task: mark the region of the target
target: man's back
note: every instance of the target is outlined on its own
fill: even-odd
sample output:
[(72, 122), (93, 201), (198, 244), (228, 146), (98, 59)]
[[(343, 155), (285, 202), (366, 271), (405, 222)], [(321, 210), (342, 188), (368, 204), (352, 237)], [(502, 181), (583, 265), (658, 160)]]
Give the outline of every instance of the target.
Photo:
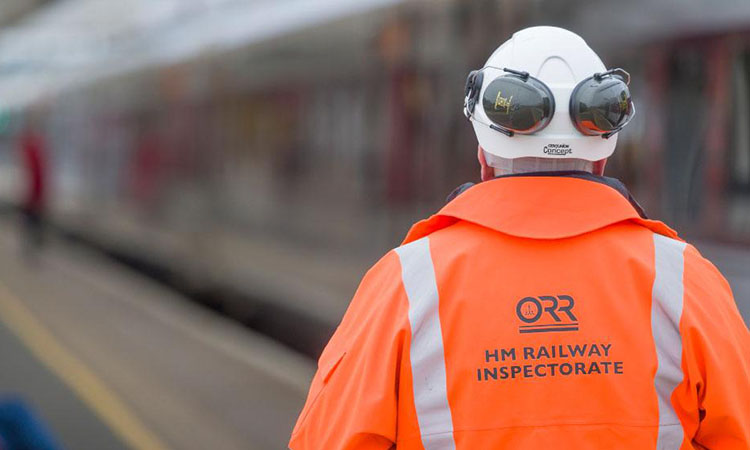
[(471, 188), (430, 219), (414, 226), (404, 245), (391, 252), (367, 274), (341, 326), (321, 358), (321, 366), (290, 445), (294, 448), (388, 448), (395, 442), (399, 448), (681, 448), (690, 448), (691, 441), (709, 448), (747, 448), (750, 443), (750, 360), (747, 353), (750, 338), (736, 308), (728, 285), (714, 267), (661, 223), (645, 220), (620, 192), (594, 176), (587, 179), (545, 176), (500, 178)]

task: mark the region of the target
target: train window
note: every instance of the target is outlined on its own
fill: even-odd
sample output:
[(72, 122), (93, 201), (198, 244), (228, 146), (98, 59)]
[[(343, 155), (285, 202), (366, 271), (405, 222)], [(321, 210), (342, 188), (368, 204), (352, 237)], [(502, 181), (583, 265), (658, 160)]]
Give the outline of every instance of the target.
[(750, 48), (739, 54), (733, 67), (733, 106), (733, 116), (731, 143), (728, 154), (728, 172), (730, 176), (730, 188), (733, 193), (743, 193), (750, 194)]
[(666, 95), (667, 119), (665, 154), (665, 173), (666, 177), (664, 213), (667, 220), (679, 227), (690, 226), (701, 213), (704, 187), (704, 146), (707, 129), (705, 124), (710, 123), (706, 107), (707, 101), (708, 80), (704, 49), (697, 46), (682, 46), (669, 56), (669, 83)]

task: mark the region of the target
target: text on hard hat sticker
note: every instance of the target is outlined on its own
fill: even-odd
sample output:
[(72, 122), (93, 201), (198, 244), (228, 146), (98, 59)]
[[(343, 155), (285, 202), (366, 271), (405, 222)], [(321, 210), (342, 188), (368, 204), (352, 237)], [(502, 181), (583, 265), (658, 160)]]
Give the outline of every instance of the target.
[(544, 146), (543, 151), (545, 154), (554, 155), (566, 155), (572, 153), (572, 150), (569, 144), (548, 144)]

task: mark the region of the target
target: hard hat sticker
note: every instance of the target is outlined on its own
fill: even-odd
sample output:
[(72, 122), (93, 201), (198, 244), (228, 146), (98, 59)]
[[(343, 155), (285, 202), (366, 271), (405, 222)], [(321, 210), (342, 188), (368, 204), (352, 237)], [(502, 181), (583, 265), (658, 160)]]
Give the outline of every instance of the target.
[(571, 147), (567, 144), (548, 144), (543, 147), (543, 152), (546, 154), (563, 156), (572, 153)]

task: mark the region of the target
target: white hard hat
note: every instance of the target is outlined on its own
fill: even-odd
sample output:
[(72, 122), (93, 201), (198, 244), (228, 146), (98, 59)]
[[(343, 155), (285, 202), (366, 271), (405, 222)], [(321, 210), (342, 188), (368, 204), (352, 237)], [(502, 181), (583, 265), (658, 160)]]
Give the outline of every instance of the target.
[(489, 155), (509, 159), (525, 157), (558, 158), (570, 158), (597, 161), (608, 157), (613, 153), (617, 139), (616, 133), (633, 117), (634, 109), (627, 86), (629, 75), (620, 69), (608, 71), (600, 59), (581, 37), (565, 29), (555, 27), (541, 26), (518, 31), (492, 54), (483, 68), (470, 74), (467, 86), (464, 112), (472, 123), (480, 145)]

